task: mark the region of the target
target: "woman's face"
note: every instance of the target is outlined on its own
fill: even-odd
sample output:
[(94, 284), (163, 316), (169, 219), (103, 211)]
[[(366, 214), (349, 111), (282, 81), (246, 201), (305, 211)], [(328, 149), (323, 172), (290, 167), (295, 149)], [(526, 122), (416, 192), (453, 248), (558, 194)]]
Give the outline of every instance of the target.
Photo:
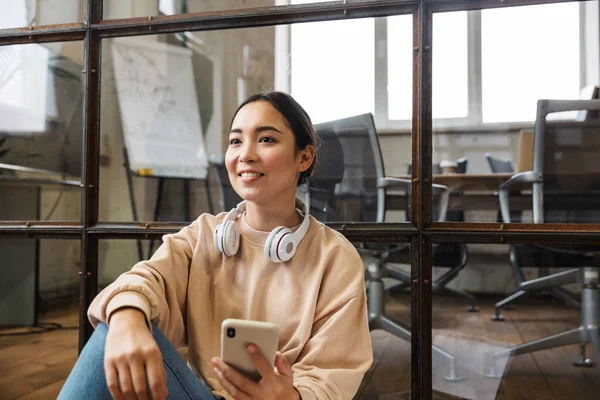
[(239, 110), (233, 121), (229, 137), (229, 144), (226, 152), (225, 161), (231, 183), (235, 191), (245, 200), (260, 204), (275, 204), (287, 198), (293, 198), (296, 192), (296, 186), (299, 174), (309, 168), (314, 157), (309, 148), (296, 152), (295, 145), (295, 137), (283, 115), (269, 103), (264, 101), (256, 101), (246, 105)]

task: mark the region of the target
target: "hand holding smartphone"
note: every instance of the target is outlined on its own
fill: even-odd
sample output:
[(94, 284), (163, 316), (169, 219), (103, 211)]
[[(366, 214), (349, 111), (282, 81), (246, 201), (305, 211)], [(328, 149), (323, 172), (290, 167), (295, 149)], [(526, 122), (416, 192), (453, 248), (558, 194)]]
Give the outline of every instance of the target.
[(241, 373), (256, 382), (260, 381), (261, 377), (246, 349), (248, 345), (253, 344), (257, 346), (273, 369), (276, 355), (279, 337), (279, 330), (277, 325), (272, 323), (247, 320), (233, 319), (227, 319), (223, 321), (221, 329), (221, 359), (228, 364), (235, 368)]

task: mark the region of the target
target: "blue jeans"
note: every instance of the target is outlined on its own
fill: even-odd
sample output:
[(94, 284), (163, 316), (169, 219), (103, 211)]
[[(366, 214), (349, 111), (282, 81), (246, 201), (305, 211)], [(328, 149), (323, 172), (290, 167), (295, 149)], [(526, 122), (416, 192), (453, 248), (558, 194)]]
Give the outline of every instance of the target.
[[(90, 339), (85, 346), (58, 396), (58, 400), (83, 399), (112, 399), (106, 383), (104, 367), (104, 351), (108, 327), (104, 324), (99, 324)], [(153, 336), (160, 348), (167, 377), (168, 399), (215, 400), (215, 397), (207, 386), (196, 377), (174, 347), (157, 327), (153, 325)]]

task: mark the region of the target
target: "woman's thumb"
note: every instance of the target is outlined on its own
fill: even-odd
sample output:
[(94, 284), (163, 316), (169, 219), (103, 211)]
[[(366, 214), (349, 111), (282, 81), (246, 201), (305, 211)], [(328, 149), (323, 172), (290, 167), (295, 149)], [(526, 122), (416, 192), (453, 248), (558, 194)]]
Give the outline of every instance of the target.
[(292, 376), (293, 372), (290, 364), (287, 359), (281, 352), (276, 352), (275, 366), (280, 375)]

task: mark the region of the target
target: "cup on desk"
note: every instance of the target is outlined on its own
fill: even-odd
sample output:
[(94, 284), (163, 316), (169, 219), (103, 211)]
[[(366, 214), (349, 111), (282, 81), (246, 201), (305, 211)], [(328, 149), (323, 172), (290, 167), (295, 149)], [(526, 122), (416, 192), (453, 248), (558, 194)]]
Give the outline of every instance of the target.
[(442, 160), (439, 165), (441, 170), (443, 174), (453, 174), (457, 172), (457, 164), (455, 161), (447, 160)]

